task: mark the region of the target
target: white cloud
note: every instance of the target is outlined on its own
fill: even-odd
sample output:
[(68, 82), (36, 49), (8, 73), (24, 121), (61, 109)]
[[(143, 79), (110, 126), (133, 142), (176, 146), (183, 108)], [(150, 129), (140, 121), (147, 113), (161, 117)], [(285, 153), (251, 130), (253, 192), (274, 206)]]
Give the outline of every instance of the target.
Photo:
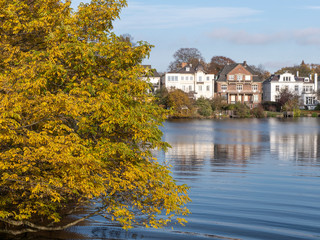
[(257, 15), (260, 11), (245, 7), (238, 8), (234, 7), (197, 7), (178, 5), (180, 6), (170, 5), (145, 5), (137, 3), (131, 3), (128, 8), (124, 9), (121, 15), (121, 21), (117, 22), (117, 27), (140, 29), (164, 29), (178, 27), (193, 27), (199, 25), (216, 22), (224, 22), (233, 21), (233, 20)]
[(276, 43), (289, 42), (293, 42), (300, 45), (320, 45), (320, 28), (305, 28), (307, 29), (291, 30), (268, 33), (251, 33), (247, 31), (243, 30), (219, 29), (215, 30), (208, 34), (211, 39), (218, 40), (226, 41), (234, 44), (243, 45), (263, 45)]
[(306, 9), (319, 10), (320, 10), (320, 6), (307, 6)]

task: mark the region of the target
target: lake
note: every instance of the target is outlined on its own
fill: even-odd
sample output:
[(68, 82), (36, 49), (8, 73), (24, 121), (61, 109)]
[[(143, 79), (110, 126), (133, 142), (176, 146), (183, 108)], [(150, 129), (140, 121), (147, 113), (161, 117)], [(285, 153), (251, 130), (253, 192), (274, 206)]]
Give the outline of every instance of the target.
[(192, 214), (187, 217), (188, 222), (185, 227), (176, 225), (160, 230), (152, 230), (140, 228), (125, 231), (115, 226), (110, 226), (101, 223), (99, 218), (92, 219), (81, 226), (73, 227), (69, 231), (50, 234), (37, 239), (153, 239), (229, 239), (233, 240), (238, 239), (286, 239), (290, 240), (315, 239), (320, 239), (320, 119), (316, 118), (281, 119), (271, 118), (269, 119), (234, 119), (212, 120), (183, 120), (167, 121), (162, 129), (164, 133), (164, 140), (170, 143), (172, 147), (168, 152), (157, 153), (160, 160), (172, 165), (172, 173), (179, 183), (184, 183), (190, 186), (190, 196), (193, 201), (187, 205)]

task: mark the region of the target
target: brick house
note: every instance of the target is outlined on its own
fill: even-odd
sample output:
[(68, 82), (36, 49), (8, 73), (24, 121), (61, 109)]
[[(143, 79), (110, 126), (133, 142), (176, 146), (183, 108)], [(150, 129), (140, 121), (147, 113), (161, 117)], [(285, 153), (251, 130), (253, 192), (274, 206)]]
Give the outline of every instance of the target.
[(249, 67), (245, 61), (242, 63), (238, 63), (226, 65), (220, 72), (217, 77), (216, 84), (216, 96), (219, 96), (226, 100), (227, 104), (233, 104), (237, 102), (240, 102), (247, 105), (251, 108), (256, 107), (262, 100), (262, 84), (263, 80), (254, 72), (250, 66)]

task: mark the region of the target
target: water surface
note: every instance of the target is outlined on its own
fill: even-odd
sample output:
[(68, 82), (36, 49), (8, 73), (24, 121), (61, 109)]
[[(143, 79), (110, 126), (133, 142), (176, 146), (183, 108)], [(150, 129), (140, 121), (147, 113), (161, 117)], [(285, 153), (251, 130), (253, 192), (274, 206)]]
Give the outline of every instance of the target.
[(172, 165), (172, 173), (179, 183), (184, 183), (190, 186), (190, 196), (192, 201), (188, 206), (192, 214), (187, 217), (188, 222), (185, 227), (175, 226), (160, 230), (150, 230), (139, 228), (128, 231), (122, 231), (119, 227), (102, 224), (100, 218), (94, 218), (84, 224), (73, 228), (68, 231), (43, 235), (36, 239), (165, 239), (280, 239), (300, 240), (305, 239), (320, 239), (320, 120), (316, 118), (278, 119), (258, 119), (196, 120), (179, 120), (166, 122), (162, 129), (164, 133), (164, 140), (170, 143), (172, 147), (167, 153), (162, 152), (158, 153), (159, 159)]

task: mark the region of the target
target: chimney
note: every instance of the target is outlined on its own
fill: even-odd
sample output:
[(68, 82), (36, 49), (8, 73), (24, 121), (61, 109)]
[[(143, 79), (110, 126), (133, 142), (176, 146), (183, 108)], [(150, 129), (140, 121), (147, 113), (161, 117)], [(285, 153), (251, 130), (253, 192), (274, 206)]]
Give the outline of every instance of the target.
[(298, 78), (299, 76), (299, 72), (298, 70), (296, 74), (297, 76)]
[(181, 67), (184, 68), (184, 67), (188, 65), (186, 64), (188, 63), (185, 62), (181, 63)]
[(247, 62), (245, 60), (243, 63), (243, 66), (247, 66)]

